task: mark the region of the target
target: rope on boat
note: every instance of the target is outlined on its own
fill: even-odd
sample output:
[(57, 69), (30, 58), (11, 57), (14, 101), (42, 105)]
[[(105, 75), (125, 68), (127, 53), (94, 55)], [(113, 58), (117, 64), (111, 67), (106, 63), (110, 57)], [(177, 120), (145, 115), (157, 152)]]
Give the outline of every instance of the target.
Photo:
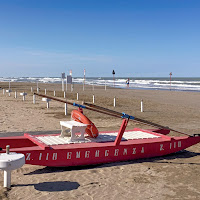
[(182, 134), (189, 136), (194, 136), (192, 135), (175, 130), (165, 126), (160, 125), (156, 123), (155, 123), (145, 120), (129, 115), (105, 108), (97, 105), (84, 102), (83, 105), (78, 104), (74, 103), (64, 100), (58, 98), (45, 95), (44, 94), (34, 93), (34, 95), (35, 95), (47, 98), (64, 103), (66, 103), (70, 105), (79, 107), (93, 111), (97, 112), (111, 116), (118, 118), (127, 118), (131, 120), (136, 121), (142, 124), (149, 125), (153, 127), (155, 127), (161, 129), (167, 129), (171, 131), (173, 131), (177, 133)]

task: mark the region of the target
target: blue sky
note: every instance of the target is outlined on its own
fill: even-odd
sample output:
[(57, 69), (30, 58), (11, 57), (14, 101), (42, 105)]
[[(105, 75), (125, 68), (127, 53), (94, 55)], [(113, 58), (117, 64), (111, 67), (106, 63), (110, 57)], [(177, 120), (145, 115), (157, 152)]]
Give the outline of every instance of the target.
[(83, 76), (83, 70), (86, 69), (86, 76), (112, 76), (113, 68), (118, 76), (136, 77), (161, 76), (167, 77), (172, 70), (174, 77), (200, 77), (200, 0), (194, 0), (116, 0), (69, 0), (4, 0), (0, 0), (0, 77), (41, 76), (60, 76), (62, 71), (68, 74), (71, 68), (74, 76)]

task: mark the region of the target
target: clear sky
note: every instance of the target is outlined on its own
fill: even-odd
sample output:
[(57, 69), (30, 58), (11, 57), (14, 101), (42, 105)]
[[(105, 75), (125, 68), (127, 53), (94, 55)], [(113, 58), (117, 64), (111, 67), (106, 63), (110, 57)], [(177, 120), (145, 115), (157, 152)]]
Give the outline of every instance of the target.
[(41, 76), (60, 76), (62, 71), (68, 74), (71, 68), (74, 76), (83, 76), (83, 70), (86, 69), (86, 76), (112, 76), (112, 70), (114, 69), (117, 76), (137, 77), (142, 76), (161, 76), (168, 77), (171, 70), (174, 77), (186, 77), (191, 76), (200, 77), (200, 0), (53, 0), (0, 0), (0, 77)]

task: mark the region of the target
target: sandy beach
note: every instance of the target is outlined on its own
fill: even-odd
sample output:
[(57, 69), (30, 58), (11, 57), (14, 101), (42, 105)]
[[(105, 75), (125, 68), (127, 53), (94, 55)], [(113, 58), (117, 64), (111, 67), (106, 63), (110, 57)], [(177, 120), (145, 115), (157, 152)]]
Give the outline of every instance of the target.
[[(163, 157), (133, 161), (104, 164), (96, 166), (78, 167), (54, 168), (38, 166), (26, 165), (19, 169), (12, 172), (12, 186), (11, 190), (7, 191), (3, 188), (3, 173), (1, 170), (0, 189), (0, 199), (33, 199), (37, 200), (44, 199), (79, 199), (83, 200), (118, 199), (136, 199), (140, 200), (149, 199), (199, 199), (200, 193), (200, 143), (181, 152)], [(107, 87), (107, 90), (99, 86), (95, 86), (93, 91), (92, 86), (87, 85), (84, 92), (82, 85), (74, 85), (73, 93), (68, 89), (66, 96), (67, 100), (71, 100), (80, 103), (83, 101), (91, 103), (93, 93), (95, 96), (95, 104), (111, 109), (122, 112), (172, 128), (179, 131), (191, 134), (200, 133), (200, 92), (194, 92), (169, 91), (153, 90), (136, 90), (111, 88)], [(33, 96), (31, 90), (31, 86), (36, 93), (36, 84), (32, 83), (11, 83), (12, 92), (10, 98), (6, 92), (5, 96), (0, 89), (0, 136), (22, 135), (25, 133), (35, 134), (52, 133), (60, 133), (60, 120), (70, 120), (70, 112), (75, 108), (68, 105), (68, 115), (64, 116), (64, 104), (51, 100), (49, 109), (46, 108), (46, 103), (41, 101), (41, 98), (36, 97), (36, 104), (33, 104)], [(90, 118), (100, 131), (111, 130), (118, 130), (121, 124), (121, 119), (112, 118), (112, 117), (90, 111), (84, 110), (84, 114)], [(56, 97), (64, 98), (62, 93), (60, 84), (39, 84), (40, 92), (44, 95), (44, 89), (47, 88), (47, 95), (53, 96), (53, 91), (56, 90)], [(145, 126), (134, 122), (129, 122), (127, 129), (131, 129), (135, 127), (144, 128), (150, 128), (149, 126)], [(24, 91), (28, 93), (24, 102), (19, 93)], [(8, 83), (1, 82), (0, 87), (8, 90)], [(141, 98), (144, 103), (144, 112), (141, 114), (140, 107)], [(113, 99), (116, 95), (116, 108), (113, 107)], [(14, 98), (14, 91), (17, 91), (17, 99)], [(79, 93), (79, 101), (76, 100), (77, 92)], [(177, 135), (179, 134), (171, 132), (170, 135)]]

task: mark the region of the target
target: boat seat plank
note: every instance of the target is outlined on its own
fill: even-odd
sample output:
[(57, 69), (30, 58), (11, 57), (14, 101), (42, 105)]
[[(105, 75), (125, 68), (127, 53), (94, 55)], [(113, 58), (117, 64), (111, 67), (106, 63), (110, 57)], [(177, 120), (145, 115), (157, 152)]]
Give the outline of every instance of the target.
[[(108, 142), (114, 142), (117, 136), (118, 132), (112, 132), (110, 133), (100, 133), (98, 137), (96, 138), (92, 138), (88, 136), (85, 133), (85, 140), (78, 140), (73, 141), (72, 142), (71, 137), (60, 137), (59, 135), (55, 136), (41, 136), (35, 137), (42, 142), (47, 145), (56, 145), (67, 144), (80, 143), (97, 142), (95, 143)], [(142, 131), (128, 131), (123, 133), (122, 141), (132, 140), (143, 139), (147, 139), (158, 138), (162, 136), (157, 135)]]

